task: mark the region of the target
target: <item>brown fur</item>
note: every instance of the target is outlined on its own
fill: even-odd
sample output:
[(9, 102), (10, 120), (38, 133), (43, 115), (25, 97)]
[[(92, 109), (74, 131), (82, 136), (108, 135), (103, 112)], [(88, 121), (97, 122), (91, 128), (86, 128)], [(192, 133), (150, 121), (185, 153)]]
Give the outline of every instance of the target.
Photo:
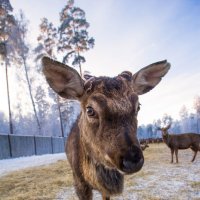
[[(107, 151), (105, 153), (114, 152), (108, 156), (113, 158), (114, 165), (118, 165), (120, 169), (120, 164), (117, 159), (134, 144), (138, 149), (139, 155), (143, 159), (142, 152), (141, 154), (138, 141), (135, 134), (131, 135), (131, 134), (137, 127), (137, 122), (133, 123), (136, 113), (135, 104), (137, 100), (137, 95), (132, 94), (135, 101), (131, 102), (125, 93), (126, 92), (122, 81), (117, 82), (115, 77), (114, 79), (102, 77), (95, 81), (85, 97), (83, 98), (81, 107), (86, 107), (87, 104), (93, 105), (101, 116), (99, 116), (101, 122), (97, 122), (96, 118), (88, 119), (91, 121), (85, 121), (85, 112), (82, 112), (79, 121), (78, 119), (79, 124), (75, 124), (73, 129), (67, 141), (66, 151), (71, 167), (80, 166), (75, 170), (78, 176), (74, 175), (76, 182), (84, 182), (84, 190), (89, 190), (90, 186), (85, 183), (90, 183), (93, 189), (98, 189), (105, 196), (122, 193), (124, 178), (122, 174), (114, 168), (113, 164), (106, 160), (102, 154), (102, 150)], [(77, 194), (81, 193), (80, 197), (83, 192), (82, 187), (80, 190), (80, 186), (77, 186)], [(81, 199), (90, 199), (91, 194), (90, 193), (80, 198)], [(80, 140), (80, 132), (79, 127), (82, 127), (84, 134)], [(120, 132), (127, 133), (127, 138), (125, 138), (119, 134)], [(76, 143), (77, 147), (75, 149), (71, 146), (72, 141)], [(80, 180), (80, 174), (84, 177), (84, 181)], [(120, 99), (122, 95), (124, 95), (125, 99)], [(82, 152), (89, 152), (89, 156), (85, 153)], [(73, 152), (76, 156), (71, 156)], [(77, 157), (81, 160), (73, 159)], [(104, 150), (105, 146), (108, 147)], [(91, 126), (92, 128), (92, 134), (91, 131)], [(82, 154), (84, 155), (77, 155)]]
[(192, 162), (195, 160), (198, 150), (200, 150), (200, 134), (192, 133), (174, 134), (169, 134), (168, 131), (169, 127), (170, 129), (170, 125), (164, 128), (160, 128), (158, 129), (162, 131), (162, 134), (163, 140), (170, 149), (171, 151), (171, 163), (173, 163), (173, 156), (175, 151), (176, 159), (176, 163), (178, 163), (178, 150), (188, 149), (188, 148), (192, 149), (193, 152), (194, 150), (194, 155), (191, 161)]
[(81, 113), (73, 127), (67, 141), (66, 151), (69, 162), (72, 168), (76, 192), (80, 200), (92, 200), (92, 190), (96, 188), (102, 195), (103, 200), (109, 200), (112, 195), (120, 194), (123, 190), (124, 174), (131, 174), (137, 172), (142, 168), (144, 161), (143, 154), (137, 136), (137, 114), (139, 110), (139, 103), (138, 96), (147, 92), (157, 85), (170, 68), (169, 64), (165, 61), (155, 63), (142, 69), (134, 75), (129, 72), (124, 72), (116, 77), (112, 78), (104, 77), (96, 77), (86, 76), (87, 80), (83, 80), (74, 69), (52, 60), (48, 58), (44, 57), (43, 62), (44, 67), (43, 71), (50, 86), (61, 96), (68, 99), (76, 99), (80, 101), (81, 105)]

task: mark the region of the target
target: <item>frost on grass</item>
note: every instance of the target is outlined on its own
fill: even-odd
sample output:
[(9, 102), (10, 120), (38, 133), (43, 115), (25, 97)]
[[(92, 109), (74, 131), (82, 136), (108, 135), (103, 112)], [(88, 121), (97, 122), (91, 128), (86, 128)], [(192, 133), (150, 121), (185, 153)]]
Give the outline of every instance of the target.
[[(171, 164), (170, 161), (171, 158), (170, 151), (164, 144), (150, 144), (150, 147), (144, 151), (145, 162), (143, 168), (137, 173), (130, 176), (126, 176), (125, 181), (124, 191), (122, 195), (110, 198), (113, 200), (200, 200), (200, 152), (198, 152), (197, 157), (194, 163), (189, 162), (194, 154), (190, 149), (179, 151), (179, 164)], [(48, 165), (48, 168), (40, 167), (45, 169), (41, 170), (32, 168), (30, 178), (34, 175), (36, 177), (32, 180), (37, 186), (40, 182), (41, 187), (34, 187), (34, 191), (37, 190), (33, 195), (33, 199), (44, 199), (44, 195), (49, 195), (49, 198), (57, 200), (78, 200), (76, 196), (74, 188), (72, 185), (72, 173), (66, 159), (65, 154), (57, 154), (53, 155), (35, 156), (8, 160), (0, 160), (0, 173), (9, 176), (8, 172), (34, 166)], [(24, 176), (29, 182), (28, 176), (28, 172), (24, 172), (27, 170), (22, 170), (22, 176), (20, 180), (24, 180)], [(101, 200), (101, 197), (99, 193), (95, 191), (93, 197), (94, 200)], [(29, 184), (24, 183), (23, 187), (24, 191), (33, 191), (31, 187), (27, 188)], [(20, 195), (17, 191), (13, 191), (12, 196)], [(65, 160), (49, 165), (49, 164), (58, 160), (64, 160)], [(3, 190), (4, 196), (10, 195)], [(13, 175), (11, 179), (19, 179)], [(7, 176), (1, 176), (0, 182), (3, 178)], [(41, 188), (44, 188), (41, 195)], [(15, 174), (19, 176), (19, 171)], [(0, 184), (0, 190), (3, 185)], [(47, 180), (48, 176), (52, 177)], [(22, 187), (17, 190), (21, 191)], [(44, 189), (45, 183), (46, 185), (46, 189)], [(14, 189), (16, 189), (15, 185)], [(49, 191), (51, 191), (51, 195)]]
[[(170, 151), (164, 144), (152, 144), (148, 149), (144, 151), (145, 161), (144, 166), (141, 171), (135, 174), (130, 176), (126, 176), (125, 181), (124, 191), (122, 195), (110, 198), (113, 200), (191, 200), (200, 199), (200, 152), (194, 163), (190, 163), (193, 153), (190, 149), (186, 150), (179, 151), (179, 164), (171, 164), (170, 161), (171, 158)], [(57, 200), (61, 199), (78, 200), (73, 187), (69, 187), (64, 189), (59, 192), (57, 196)], [(93, 199), (97, 200), (101, 200), (101, 196), (98, 192), (94, 192)]]

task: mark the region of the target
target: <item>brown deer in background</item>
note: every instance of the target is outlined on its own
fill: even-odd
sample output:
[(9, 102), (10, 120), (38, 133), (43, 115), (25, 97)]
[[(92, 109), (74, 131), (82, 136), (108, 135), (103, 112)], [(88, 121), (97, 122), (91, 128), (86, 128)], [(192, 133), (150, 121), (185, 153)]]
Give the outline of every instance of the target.
[(152, 64), (142, 69), (133, 75), (129, 72), (124, 72), (114, 78), (104, 77), (96, 77), (86, 76), (87, 80), (83, 80), (76, 71), (72, 68), (44, 56), (43, 61), (43, 72), (51, 88), (62, 97), (68, 99), (75, 99), (81, 102), (81, 113), (73, 127), (67, 141), (66, 150), (67, 157), (72, 169), (76, 192), (80, 200), (92, 200), (92, 189), (98, 190), (102, 195), (103, 200), (109, 200), (112, 195), (120, 194), (123, 190), (124, 175), (134, 173), (138, 171), (142, 168), (144, 161), (143, 154), (137, 136), (137, 116), (139, 109), (139, 105), (138, 95), (141, 95), (153, 89), (160, 81), (163, 76), (168, 72), (170, 65), (167, 61), (163, 61)]
[(147, 147), (148, 147), (150, 146), (146, 143), (144, 144), (140, 144), (140, 146), (143, 152)]
[(163, 140), (170, 149), (171, 151), (171, 163), (173, 163), (173, 156), (175, 151), (176, 159), (176, 163), (178, 163), (178, 149), (182, 149), (182, 150), (190, 148), (191, 149), (194, 151), (194, 155), (191, 161), (192, 162), (195, 160), (197, 153), (200, 149), (200, 134), (193, 133), (175, 134), (170, 134), (168, 133), (168, 129), (169, 129), (171, 125), (170, 123), (167, 127), (163, 128), (157, 127), (159, 128), (157, 129), (162, 131), (162, 134)]

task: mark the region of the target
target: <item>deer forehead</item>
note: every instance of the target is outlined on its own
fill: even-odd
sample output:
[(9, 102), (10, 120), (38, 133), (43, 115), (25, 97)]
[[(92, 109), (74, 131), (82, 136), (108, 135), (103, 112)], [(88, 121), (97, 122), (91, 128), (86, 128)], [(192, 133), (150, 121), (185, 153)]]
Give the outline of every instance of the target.
[(118, 77), (111, 78), (107, 77), (97, 77), (90, 82), (87, 82), (87, 84), (85, 88), (86, 92), (86, 101), (84, 101), (83, 105), (82, 103), (83, 107), (91, 106), (98, 111), (99, 109), (99, 112), (108, 110), (110, 113), (117, 114), (129, 114), (133, 109), (137, 110), (136, 109), (139, 103), (137, 94), (136, 94), (131, 86), (130, 82), (125, 79), (118, 76)]
[(126, 113), (130, 112), (131, 109), (132, 111), (133, 106), (134, 106), (128, 97), (118, 97), (120, 98), (115, 98), (109, 99), (107, 100), (108, 106), (114, 113), (120, 112), (122, 113)]
[(121, 115), (130, 113), (134, 108), (136, 110), (139, 104), (138, 97), (135, 93), (129, 94), (122, 94), (115, 92), (113, 92), (112, 96), (110, 93), (109, 97), (104, 94), (100, 92), (97, 93), (93, 94), (88, 98), (85, 106), (92, 106), (93, 108), (101, 113), (102, 109), (104, 112), (108, 111), (111, 113), (115, 114), (119, 114)]

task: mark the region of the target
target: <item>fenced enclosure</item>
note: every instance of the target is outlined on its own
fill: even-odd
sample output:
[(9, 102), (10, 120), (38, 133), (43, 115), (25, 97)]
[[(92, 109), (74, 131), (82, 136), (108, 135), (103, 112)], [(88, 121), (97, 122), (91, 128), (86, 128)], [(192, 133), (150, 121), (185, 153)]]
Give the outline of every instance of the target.
[(37, 136), (7, 135), (2, 135), (4, 134), (0, 135), (0, 159), (17, 158), (17, 157), (28, 156), (36, 155), (49, 154), (59, 153), (64, 152), (64, 148), (66, 139), (65, 137), (49, 137)]

